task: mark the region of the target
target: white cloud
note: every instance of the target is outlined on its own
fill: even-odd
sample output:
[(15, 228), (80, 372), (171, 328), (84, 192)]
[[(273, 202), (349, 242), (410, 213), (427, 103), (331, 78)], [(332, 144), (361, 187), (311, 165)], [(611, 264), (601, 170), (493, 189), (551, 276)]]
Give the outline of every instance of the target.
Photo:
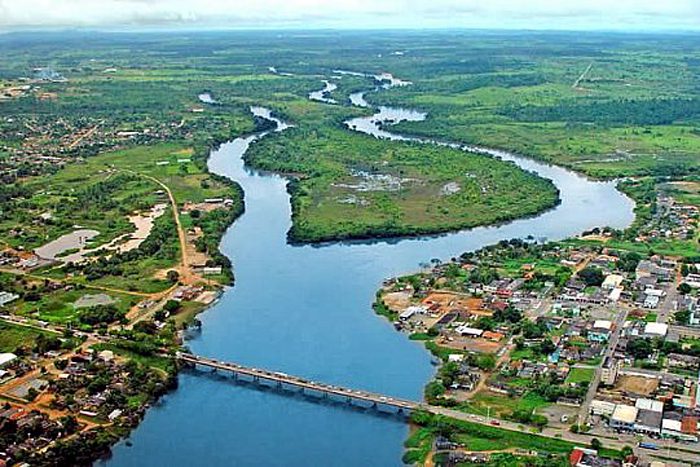
[(351, 28), (374, 27), (487, 27), (616, 29), (623, 28), (648, 29), (700, 29), (700, 0), (425, 0), (158, 0), (0, 0), (0, 28), (45, 27), (123, 27), (179, 26), (244, 28), (251, 27), (344, 27)]

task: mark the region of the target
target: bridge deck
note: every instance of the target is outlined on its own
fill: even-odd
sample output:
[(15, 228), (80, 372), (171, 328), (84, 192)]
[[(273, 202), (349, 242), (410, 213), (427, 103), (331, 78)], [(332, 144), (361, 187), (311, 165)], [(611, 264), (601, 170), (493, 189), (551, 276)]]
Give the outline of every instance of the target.
[(178, 353), (177, 358), (184, 362), (252, 377), (256, 379), (262, 379), (301, 388), (373, 403), (386, 405), (408, 410), (416, 410), (424, 406), (417, 402), (383, 395), (361, 390), (356, 390), (312, 381), (299, 377), (293, 376), (278, 372), (274, 372), (236, 364), (221, 362), (192, 354)]

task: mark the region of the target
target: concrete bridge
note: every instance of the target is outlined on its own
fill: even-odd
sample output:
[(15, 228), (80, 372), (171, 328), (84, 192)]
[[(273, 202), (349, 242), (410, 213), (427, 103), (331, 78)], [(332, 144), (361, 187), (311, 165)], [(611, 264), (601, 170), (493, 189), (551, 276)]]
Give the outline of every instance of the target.
[(323, 394), (345, 398), (348, 402), (359, 401), (370, 403), (374, 408), (381, 405), (397, 409), (400, 412), (404, 411), (409, 412), (420, 408), (424, 409), (428, 407), (416, 402), (361, 390), (356, 390), (312, 381), (283, 373), (270, 371), (231, 363), (222, 362), (195, 355), (177, 352), (177, 360), (195, 366), (207, 367), (219, 371), (230, 372), (234, 377), (243, 376), (250, 377), (254, 382), (267, 381), (275, 383), (280, 387), (289, 386), (298, 388), (302, 391), (307, 390)]

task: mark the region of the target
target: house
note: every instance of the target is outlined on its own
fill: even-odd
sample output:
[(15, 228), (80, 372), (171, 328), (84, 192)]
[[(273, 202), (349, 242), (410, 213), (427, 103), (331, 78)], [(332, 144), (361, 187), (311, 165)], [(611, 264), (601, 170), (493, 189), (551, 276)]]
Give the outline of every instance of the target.
[(579, 447), (575, 447), (569, 457), (569, 463), (571, 467), (621, 467), (622, 464), (620, 460), (600, 457), (597, 451), (591, 449)]
[(666, 363), (671, 367), (682, 368), (682, 369), (693, 368), (697, 368), (700, 364), (700, 357), (693, 356), (673, 353), (667, 355)]
[(679, 440), (694, 442), (698, 442), (697, 431), (697, 419), (693, 417), (686, 417), (680, 420), (667, 418), (663, 418), (661, 432), (662, 436), (672, 438)]
[(610, 290), (618, 288), (622, 283), (624, 281), (624, 277), (622, 275), (614, 274), (609, 274), (605, 279), (601, 286), (603, 289)]
[(610, 426), (617, 429), (630, 431), (634, 430), (637, 417), (639, 411), (636, 407), (618, 404), (615, 409), (610, 419)]

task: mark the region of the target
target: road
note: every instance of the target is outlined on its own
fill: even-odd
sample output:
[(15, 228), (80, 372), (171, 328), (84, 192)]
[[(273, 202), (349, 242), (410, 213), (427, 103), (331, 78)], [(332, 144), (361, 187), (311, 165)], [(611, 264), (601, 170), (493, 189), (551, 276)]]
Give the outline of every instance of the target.
[(175, 223), (177, 229), (181, 253), (181, 264), (180, 281), (186, 285), (190, 285), (202, 279), (193, 273), (190, 267), (187, 251), (187, 239), (186, 234), (182, 226), (179, 215), (179, 210), (176, 201), (172, 192), (168, 186), (153, 176), (142, 174), (137, 174), (154, 182), (163, 188), (163, 190), (167, 193), (171, 206)]
[(81, 141), (93, 135), (104, 122), (105, 121), (101, 121), (81, 136), (79, 137), (68, 146), (68, 149), (71, 149), (78, 145)]
[(593, 65), (593, 62), (591, 62), (586, 69), (578, 78), (574, 83), (571, 88), (577, 89), (578, 88), (580, 83), (586, 76), (590, 71)]
[(602, 364), (607, 357), (612, 357), (619, 341), (628, 312), (625, 306), (620, 311), (614, 324), (615, 328), (611, 336), (600, 364), (595, 367), (594, 377), (590, 384), (585, 398), (581, 406), (578, 417), (578, 422), (581, 426), (586, 423), (589, 413), (590, 406), (596, 395), (602, 374)]
[(680, 294), (677, 290), (681, 280), (680, 272), (678, 270), (673, 284), (668, 289), (666, 295), (659, 305), (657, 321), (661, 323), (670, 323), (674, 322), (674, 315), (677, 310), (677, 305), (680, 298)]

